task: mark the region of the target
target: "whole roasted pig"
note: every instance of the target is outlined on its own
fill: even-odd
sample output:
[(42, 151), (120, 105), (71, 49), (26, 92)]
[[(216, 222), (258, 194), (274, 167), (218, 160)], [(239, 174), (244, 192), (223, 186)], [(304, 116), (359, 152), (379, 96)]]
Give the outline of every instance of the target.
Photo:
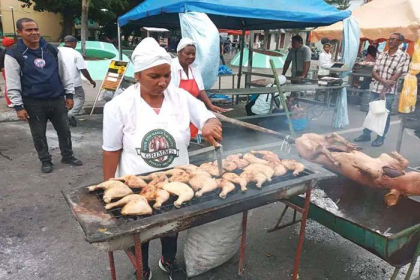
[(420, 195), (420, 172), (404, 172), (408, 165), (408, 160), (395, 151), (389, 155), (384, 153), (377, 158), (373, 158), (359, 151), (357, 146), (335, 133), (326, 136), (310, 133), (303, 135), (295, 140), (295, 145), (300, 156), (305, 159), (322, 165), (326, 168), (341, 174), (363, 185), (372, 187), (389, 189), (391, 191), (385, 197), (385, 201), (389, 207), (397, 204), (398, 200), (401, 195)]

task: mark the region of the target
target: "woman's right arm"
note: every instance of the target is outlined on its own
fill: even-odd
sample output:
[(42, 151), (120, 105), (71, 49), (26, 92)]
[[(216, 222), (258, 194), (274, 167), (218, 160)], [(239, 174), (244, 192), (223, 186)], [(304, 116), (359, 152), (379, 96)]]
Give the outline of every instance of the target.
[(103, 153), (103, 157), (102, 161), (103, 167), (103, 171), (104, 181), (106, 181), (114, 177), (119, 163), (121, 154), (121, 150), (115, 151), (105, 151), (104, 149)]

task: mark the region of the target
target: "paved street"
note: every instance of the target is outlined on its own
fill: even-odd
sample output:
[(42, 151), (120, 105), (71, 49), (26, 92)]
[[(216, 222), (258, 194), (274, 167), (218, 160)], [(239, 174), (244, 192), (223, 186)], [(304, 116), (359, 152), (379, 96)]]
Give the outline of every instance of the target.
[[(0, 229), (0, 279), (20, 280), (51, 279), (69, 280), (110, 279), (106, 253), (99, 251), (84, 241), (82, 233), (61, 194), (61, 190), (83, 186), (101, 180), (101, 116), (82, 117), (77, 128), (71, 129), (75, 153), (86, 164), (82, 167), (74, 168), (59, 163), (60, 158), (57, 139), (51, 126), (48, 131), (48, 139), (55, 165), (53, 174), (41, 174), (27, 124), (19, 122), (3, 122), (0, 126), (0, 134), (2, 138), (0, 145), (0, 174), (1, 178), (0, 199), (0, 219), (3, 223)], [(328, 279), (357, 280), (361, 279), (378, 280), (389, 278), (392, 268), (386, 263), (361, 248), (356, 246), (314, 222), (310, 222), (307, 232), (300, 274), (302, 279), (315, 280)], [(291, 272), (298, 234), (298, 227), (294, 226), (274, 233), (267, 233), (266, 228), (270, 227), (276, 220), (282, 207), (281, 202), (254, 210), (249, 222), (248, 241), (245, 272), (242, 279), (287, 279)], [(232, 260), (222, 266), (194, 279), (240, 279), (236, 276), (238, 260), (237, 254)], [(420, 165), (419, 140), (407, 130), (402, 151), (413, 167)], [(377, 149), (371, 148), (368, 144), (362, 145), (366, 153), (375, 156), (395, 149), (398, 119), (394, 118), (390, 134), (384, 147)], [(357, 107), (350, 107), (351, 127), (341, 133), (348, 139), (352, 139), (359, 134), (364, 115)], [(133, 279), (133, 268), (122, 252), (117, 252), (116, 257), (117, 272), (120, 279)], [(320, 117), (312, 121), (310, 130), (320, 133), (330, 132), (331, 111), (327, 111)], [(153, 240), (151, 248), (151, 266), (154, 273), (154, 279), (166, 279), (157, 266), (160, 247), (159, 242)], [(224, 140), (227, 151), (250, 143), (239, 143), (228, 138)], [(182, 245), (185, 234), (181, 233), (178, 257), (182, 260)], [(257, 143), (265, 143), (279, 140), (264, 136)]]

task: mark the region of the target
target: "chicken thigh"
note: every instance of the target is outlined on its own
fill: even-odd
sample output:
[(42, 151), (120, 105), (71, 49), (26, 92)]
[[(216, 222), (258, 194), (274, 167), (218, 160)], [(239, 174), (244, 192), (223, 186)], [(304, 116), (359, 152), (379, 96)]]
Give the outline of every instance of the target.
[(248, 181), (246, 179), (242, 178), (236, 174), (234, 173), (227, 173), (223, 174), (222, 178), (229, 181), (233, 183), (239, 184), (243, 192), (247, 190), (247, 185)]
[(219, 173), (218, 167), (213, 165), (212, 163), (204, 163), (200, 165), (200, 169), (204, 170), (211, 174), (211, 175), (216, 177), (220, 176)]
[(263, 151), (265, 150), (259, 151), (255, 151), (251, 150), (252, 155), (253, 154), (256, 154), (263, 155), (263, 159), (268, 161), (271, 162), (277, 163), (281, 163), (281, 161), (276, 153), (275, 153), (271, 151)]
[(112, 178), (109, 180), (120, 181), (132, 188), (142, 188), (146, 186), (147, 184), (144, 180), (134, 175), (127, 175), (117, 178)]
[(271, 180), (274, 175), (274, 171), (270, 166), (262, 164), (252, 163), (243, 170), (246, 171), (259, 172), (264, 174), (268, 181), (272, 181)]
[(286, 160), (282, 160), (281, 163), (287, 170), (289, 170), (293, 171), (293, 175), (297, 176), (298, 175), (305, 170), (305, 166), (301, 163), (298, 162), (294, 160), (288, 159), (284, 159)]
[(178, 196), (178, 199), (174, 202), (174, 206), (178, 208), (180, 208), (182, 204), (182, 203), (186, 202), (190, 200), (194, 197), (194, 193), (193, 189), (186, 184), (185, 183), (175, 182), (171, 182), (166, 184), (165, 184), (161, 187), (165, 190), (170, 194)]
[(104, 191), (103, 198), (104, 202), (107, 203), (111, 202), (112, 199), (124, 197), (128, 195), (133, 193), (133, 191), (126, 185), (120, 182), (122, 184), (120, 185), (109, 188)]
[(287, 173), (287, 171), (285, 167), (282, 164), (278, 163), (270, 162), (270, 163), (266, 165), (270, 167), (274, 170), (274, 176), (281, 176)]
[[(222, 168), (227, 171), (230, 172), (238, 168), (237, 164), (233, 161), (229, 161), (224, 159), (222, 161)], [(213, 165), (217, 167), (217, 160), (213, 162)]]
[(266, 164), (269, 162), (266, 160), (261, 159), (250, 153), (248, 153), (243, 156), (244, 160), (245, 159), (251, 163)]
[(226, 198), (227, 194), (235, 190), (235, 186), (231, 181), (224, 179), (216, 179), (217, 186), (222, 189), (221, 194), (220, 192), (219, 197), (223, 199)]
[(148, 215), (152, 214), (153, 211), (148, 202), (143, 196), (136, 194), (133, 194), (126, 196), (116, 202), (107, 204), (105, 207), (106, 209), (110, 209), (121, 206), (125, 206), (121, 209), (121, 214), (124, 215)]
[(216, 188), (217, 190), (218, 185), (215, 180), (215, 179), (204, 177), (202, 178), (205, 179), (201, 181), (201, 186), (200, 190), (195, 193), (196, 197), (200, 197), (204, 194), (215, 190)]
[(240, 177), (244, 179), (248, 182), (255, 182), (257, 187), (260, 188), (262, 188), (263, 182), (264, 184), (267, 180), (267, 177), (262, 173), (257, 171), (249, 170), (247, 171), (245, 171), (240, 174)]

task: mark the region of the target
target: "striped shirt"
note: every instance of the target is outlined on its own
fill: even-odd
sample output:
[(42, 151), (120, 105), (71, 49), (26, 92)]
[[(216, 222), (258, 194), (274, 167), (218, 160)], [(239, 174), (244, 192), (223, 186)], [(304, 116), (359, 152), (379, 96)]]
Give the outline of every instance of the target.
[[(378, 56), (376, 59), (375, 65), (372, 71), (376, 71), (381, 78), (386, 80), (390, 80), (392, 76), (399, 73), (404, 74), (408, 72), (409, 65), (410, 59), (408, 54), (398, 49), (393, 55), (389, 55), (388, 51), (380, 54)], [(381, 93), (384, 87), (380, 82), (374, 79), (370, 86), (371, 91), (377, 93)], [(386, 94), (394, 94), (394, 87), (387, 89)]]

